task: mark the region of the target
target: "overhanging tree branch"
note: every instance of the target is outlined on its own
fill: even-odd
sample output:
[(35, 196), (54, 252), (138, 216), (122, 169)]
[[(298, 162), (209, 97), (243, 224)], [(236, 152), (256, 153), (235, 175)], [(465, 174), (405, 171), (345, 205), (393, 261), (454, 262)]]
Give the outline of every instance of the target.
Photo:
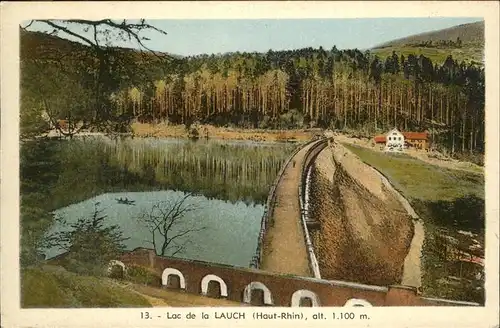
[[(78, 41), (84, 45), (89, 46), (85, 49), (77, 49), (70, 51), (72, 56), (77, 56), (84, 51), (86, 54), (85, 58), (90, 59), (87, 66), (97, 70), (94, 74), (90, 72), (95, 82), (91, 86), (86, 82), (86, 88), (95, 96), (87, 98), (93, 100), (92, 111), (86, 114), (90, 119), (81, 128), (98, 127), (102, 132), (112, 133), (116, 122), (108, 97), (114, 92), (119, 84), (116, 79), (118, 77), (114, 71), (118, 64), (127, 67), (131, 64), (123, 58), (121, 63), (117, 64), (115, 53), (118, 48), (113, 45), (113, 41), (126, 38), (137, 43), (139, 47), (138, 51), (144, 56), (144, 49), (156, 57), (162, 60), (170, 57), (165, 54), (161, 54), (151, 49), (143, 42), (149, 39), (141, 35), (141, 31), (155, 31), (164, 35), (168, 33), (140, 19), (139, 23), (124, 20), (117, 22), (110, 19), (92, 20), (72, 19), (68, 20), (33, 20), (20, 28), (26, 31), (35, 29), (35, 23), (41, 23), (53, 30), (45, 34), (53, 34), (60, 32)], [(72, 68), (74, 63), (68, 63), (64, 55), (60, 58), (44, 58), (46, 65), (55, 65), (63, 66), (63, 59), (65, 65)], [(64, 135), (68, 135), (68, 133), (58, 129)], [(109, 62), (112, 56), (114, 64)], [(82, 33), (80, 26), (84, 27)], [(124, 128), (119, 126), (118, 130)]]
[(140, 36), (140, 32), (144, 30), (150, 30), (155, 31), (163, 35), (167, 35), (168, 33), (146, 22), (145, 19), (141, 19), (139, 23), (133, 23), (123, 20), (119, 23), (115, 22), (110, 19), (97, 20), (97, 21), (77, 19), (68, 19), (61, 22), (86, 26), (93, 28), (93, 41), (89, 38), (79, 33), (73, 31), (69, 28), (60, 24), (53, 20), (33, 20), (26, 26), (20, 28), (27, 30), (35, 22), (40, 22), (49, 26), (55, 30), (61, 31), (82, 41), (96, 50), (100, 50), (103, 48), (98, 39), (98, 27), (109, 28), (105, 31), (117, 31), (120, 37), (126, 36), (129, 41), (135, 40), (139, 44), (139, 49), (142, 54), (144, 49), (151, 53), (156, 57), (162, 60), (168, 58), (172, 58), (170, 55), (153, 50), (144, 44), (144, 41), (149, 41), (150, 39), (144, 36)]

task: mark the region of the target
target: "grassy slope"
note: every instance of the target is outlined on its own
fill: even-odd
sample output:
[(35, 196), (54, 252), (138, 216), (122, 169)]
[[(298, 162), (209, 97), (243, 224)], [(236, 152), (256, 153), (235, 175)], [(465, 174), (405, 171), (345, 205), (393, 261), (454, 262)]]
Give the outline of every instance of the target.
[(429, 164), (409, 156), (402, 154), (389, 154), (377, 152), (363, 148), (345, 144), (345, 146), (359, 156), (362, 160), (378, 169), (407, 197), (413, 199), (418, 199), (424, 201), (435, 201), (444, 200), (448, 201), (471, 194), (484, 199), (484, 179), (482, 175), (459, 170), (455, 170), (443, 168)]
[(151, 305), (145, 298), (136, 293), (113, 284), (110, 279), (87, 276), (82, 276), (68, 272), (59, 267), (47, 267), (25, 269), (22, 273), (21, 300), (22, 307), (29, 308), (63, 308), (86, 307), (150, 307)]
[[(460, 282), (453, 282), (448, 279), (449, 276), (457, 276), (461, 273), (469, 276), (478, 270), (477, 266), (458, 265), (456, 261), (443, 259), (440, 255), (441, 250), (435, 242), (436, 236), (444, 234), (459, 239), (464, 237), (457, 232), (461, 230), (471, 231), (477, 234), (476, 238), (484, 246), (484, 219), (477, 215), (477, 211), (484, 211), (484, 199), (485, 195), (484, 186), (484, 176), (470, 172), (447, 169), (431, 165), (417, 159), (401, 154), (386, 154), (351, 145), (345, 144), (346, 147), (360, 157), (363, 161), (381, 171), (410, 202), (419, 215), (425, 221), (426, 239), (422, 252), (423, 276), (424, 293), (431, 296), (468, 301), (484, 302), (484, 294), (473, 279), (465, 279)], [(467, 204), (468, 196), (477, 201)], [(459, 201), (466, 198), (464, 202)]]
[[(484, 44), (484, 21), (468, 24), (464, 24), (445, 29), (435, 31), (411, 36), (387, 42), (373, 48), (371, 52), (384, 59), (394, 51), (400, 56), (402, 53), (406, 58), (409, 54), (422, 55), (430, 58), (435, 63), (442, 63), (450, 53), (457, 61), (475, 61), (481, 63), (482, 59)], [(437, 48), (425, 47), (413, 47), (412, 44), (428, 41), (434, 41), (447, 40), (456, 41), (458, 36), (463, 42), (462, 48), (450, 47)]]
[(398, 56), (404, 55), (407, 58), (411, 53), (417, 56), (422, 55), (429, 58), (433, 63), (442, 64), (451, 53), (453, 58), (459, 62), (466, 61), (464, 62), (469, 62), (473, 61), (477, 63), (481, 63), (483, 54), (483, 46), (465, 45), (461, 48), (432, 48), (422, 47), (400, 46), (393, 46), (377, 49), (373, 49), (371, 52), (381, 58), (385, 59), (395, 51)]
[(465, 43), (475, 42), (484, 38), (484, 20), (472, 23), (459, 25), (444, 29), (414, 35), (390, 41), (382, 44), (377, 47), (396, 46), (400, 46), (406, 44), (427, 41), (435, 41), (446, 40), (455, 41), (458, 37)]
[(57, 265), (48, 265), (41, 267), (34, 267), (23, 270), (22, 275), (21, 302), (23, 308), (100, 308), (168, 306), (180, 307), (203, 306), (240, 307), (246, 304), (223, 299), (219, 299), (190, 294), (173, 290), (167, 290), (152, 286), (156, 284), (155, 277), (147, 273), (148, 269), (142, 269), (132, 278), (125, 280), (117, 280), (104, 277), (83, 276), (68, 271)]

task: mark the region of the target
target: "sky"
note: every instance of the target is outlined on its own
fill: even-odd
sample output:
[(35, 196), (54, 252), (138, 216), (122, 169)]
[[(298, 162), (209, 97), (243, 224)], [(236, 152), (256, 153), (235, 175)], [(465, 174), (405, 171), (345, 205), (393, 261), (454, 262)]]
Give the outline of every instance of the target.
[[(271, 49), (276, 50), (296, 49), (307, 47), (330, 49), (335, 45), (339, 49), (349, 49), (356, 48), (364, 50), (385, 42), (415, 34), (451, 27), (457, 25), (479, 21), (483, 18), (450, 17), (442, 18), (370, 18), (348, 19), (281, 19), (209, 20), (205, 19), (191, 20), (148, 20), (147, 22), (167, 32), (167, 36), (156, 32), (146, 32), (142, 34), (151, 40), (144, 43), (153, 50), (186, 56), (201, 54), (212, 54), (231, 52), (266, 52)], [(115, 45), (126, 47), (137, 48), (136, 43), (120, 42)], [(42, 24), (33, 24), (29, 30), (47, 30)], [(62, 33), (59, 37), (65, 37)]]

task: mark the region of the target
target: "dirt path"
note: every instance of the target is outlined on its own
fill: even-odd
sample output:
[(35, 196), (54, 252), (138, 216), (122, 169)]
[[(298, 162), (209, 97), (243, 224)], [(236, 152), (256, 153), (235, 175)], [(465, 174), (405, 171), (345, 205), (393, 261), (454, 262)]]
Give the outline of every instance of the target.
[(195, 295), (183, 292), (148, 286), (132, 283), (128, 281), (117, 281), (109, 279), (109, 282), (114, 285), (124, 288), (137, 294), (146, 299), (150, 303), (152, 307), (187, 307), (198, 306), (205, 307), (203, 306), (212, 307), (212, 306), (219, 307), (233, 307), (248, 306), (245, 304), (224, 299), (219, 299), (207, 297), (200, 295)]
[(224, 299), (220, 299), (212, 298), (200, 295), (195, 295), (180, 291), (171, 290), (140, 285), (133, 285), (133, 290), (147, 299), (153, 307), (194, 307), (192, 306), (201, 307), (234, 307), (247, 306), (244, 304)]
[(300, 215), (300, 207), (298, 191), (298, 187), (301, 171), (301, 167), (308, 149), (314, 145), (313, 143), (300, 150), (294, 157), (287, 166), (276, 190), (277, 200), (271, 220), (274, 224), (269, 227), (264, 242), (264, 252), (261, 265), (262, 270), (285, 274), (291, 274), (303, 276), (312, 276), (310, 269), (304, 234), (301, 224)]
[(154, 307), (167, 307), (170, 305), (167, 303), (162, 299), (154, 297), (141, 293), (137, 292), (137, 294), (141, 295), (143, 297)]
[(421, 259), (422, 249), (425, 236), (424, 224), (423, 224), (422, 220), (414, 220), (414, 235), (410, 247), (409, 251), (405, 259), (402, 279), (401, 283), (402, 285), (411, 286), (419, 288), (422, 284)]

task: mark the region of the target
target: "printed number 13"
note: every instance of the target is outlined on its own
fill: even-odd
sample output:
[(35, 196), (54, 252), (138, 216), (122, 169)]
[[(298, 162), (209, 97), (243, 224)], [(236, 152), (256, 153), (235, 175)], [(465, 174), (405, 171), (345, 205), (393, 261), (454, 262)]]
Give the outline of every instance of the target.
[(141, 312), (141, 319), (149, 319), (151, 318), (149, 312)]

